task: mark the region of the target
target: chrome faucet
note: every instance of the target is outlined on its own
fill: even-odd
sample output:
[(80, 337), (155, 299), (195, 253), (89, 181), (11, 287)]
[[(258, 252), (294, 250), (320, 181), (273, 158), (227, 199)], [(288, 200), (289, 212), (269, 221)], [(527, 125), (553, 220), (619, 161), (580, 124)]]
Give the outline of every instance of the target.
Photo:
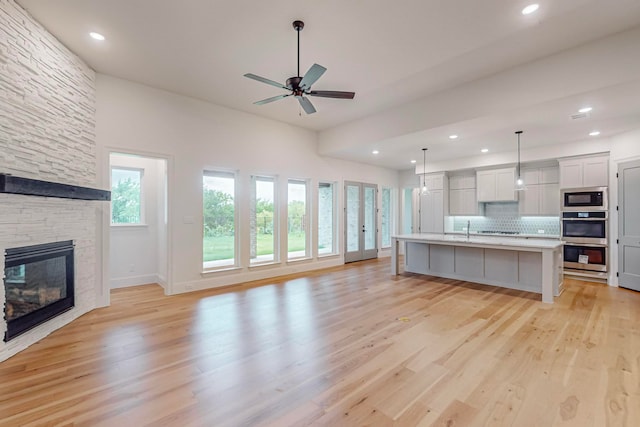
[(466, 232), (467, 231), (466, 235), (467, 239), (468, 240), (470, 236), (469, 237), (470, 233), (470, 220), (468, 220), (467, 223), (467, 228)]

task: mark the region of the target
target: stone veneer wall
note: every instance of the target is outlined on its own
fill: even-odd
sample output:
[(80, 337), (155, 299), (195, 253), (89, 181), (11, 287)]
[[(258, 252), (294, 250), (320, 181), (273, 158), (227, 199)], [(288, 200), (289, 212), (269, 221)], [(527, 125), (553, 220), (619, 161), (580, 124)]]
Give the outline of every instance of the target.
[[(0, 0), (0, 172), (31, 178), (91, 187), (96, 187), (95, 103), (95, 75), (91, 69), (50, 34), (13, 0)], [(4, 252), (6, 248), (73, 239), (75, 246), (75, 267), (76, 305), (74, 309), (6, 343), (0, 341), (0, 361), (8, 358), (95, 307), (99, 287), (96, 283), (97, 220), (101, 202), (96, 202), (4, 194), (0, 194), (0, 272), (4, 278)], [(4, 315), (5, 290), (3, 283), (0, 287), (0, 301), (2, 308), (0, 319), (0, 337), (7, 330)]]

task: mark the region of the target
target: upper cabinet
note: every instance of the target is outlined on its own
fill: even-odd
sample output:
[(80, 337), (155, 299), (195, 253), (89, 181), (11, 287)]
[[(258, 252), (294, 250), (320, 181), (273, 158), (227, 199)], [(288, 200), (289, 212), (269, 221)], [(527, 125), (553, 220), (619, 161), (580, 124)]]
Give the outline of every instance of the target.
[(476, 188), (476, 178), (475, 174), (471, 174), (467, 175), (453, 175), (449, 176), (449, 215), (468, 215), (472, 216), (480, 214), (479, 205), (477, 201)]
[(509, 168), (505, 168), (477, 171), (476, 175), (477, 181), (477, 202), (515, 201), (519, 200), (515, 189), (516, 171), (514, 166)]
[(560, 180), (560, 188), (570, 188), (593, 187), (608, 186), (608, 171), (609, 155), (598, 155), (578, 158), (562, 159), (559, 160)]
[(525, 184), (526, 189), (520, 192), (519, 208), (519, 212), (521, 216), (535, 215), (558, 216), (560, 211), (559, 170), (558, 166), (549, 166), (551, 167), (532, 168), (522, 169), (521, 174)]
[(447, 176), (443, 173), (425, 175), (427, 177), (419, 176), (422, 183), (426, 182), (428, 193), (419, 195), (419, 231), (422, 233), (444, 233), (444, 225), (445, 207), (448, 203), (448, 183)]

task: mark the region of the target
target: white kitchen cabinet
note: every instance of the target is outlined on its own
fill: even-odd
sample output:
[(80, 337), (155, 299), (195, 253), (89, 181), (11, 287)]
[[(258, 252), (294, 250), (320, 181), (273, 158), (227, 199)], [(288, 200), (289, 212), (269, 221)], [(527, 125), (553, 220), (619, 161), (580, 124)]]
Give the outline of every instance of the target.
[(450, 190), (449, 205), (449, 215), (480, 215), (479, 205), (477, 201), (477, 196), (475, 187), (470, 189), (454, 189)]
[(451, 175), (449, 178), (449, 215), (478, 215), (480, 214), (476, 191), (476, 175)]
[(558, 183), (551, 183), (547, 184), (540, 184), (540, 205), (539, 203), (540, 210), (538, 214), (548, 216), (560, 216), (560, 191)]
[(522, 169), (521, 175), (525, 184), (525, 190), (519, 192), (519, 212), (521, 216), (535, 215), (558, 216), (560, 209), (560, 196), (558, 180), (559, 178), (559, 168), (555, 166), (549, 167)]
[(527, 184), (526, 189), (520, 192), (519, 197), (519, 213), (523, 216), (533, 216), (537, 215), (552, 216), (558, 216), (560, 211), (560, 199), (559, 184), (555, 183), (549, 184)]
[(517, 201), (518, 197), (515, 188), (516, 171), (514, 167), (506, 168), (477, 171), (477, 202)]
[(443, 190), (445, 185), (446, 176), (441, 173), (436, 174), (427, 174), (426, 176), (420, 175), (420, 179), (422, 184), (421, 189), (425, 182), (427, 187), (429, 191), (434, 190)]
[(601, 155), (599, 156), (593, 156), (564, 159), (559, 159), (560, 181), (560, 188), (574, 188), (589, 187), (608, 186), (608, 171), (609, 155)]
[(432, 189), (426, 194), (420, 194), (420, 233), (444, 233), (444, 190)]

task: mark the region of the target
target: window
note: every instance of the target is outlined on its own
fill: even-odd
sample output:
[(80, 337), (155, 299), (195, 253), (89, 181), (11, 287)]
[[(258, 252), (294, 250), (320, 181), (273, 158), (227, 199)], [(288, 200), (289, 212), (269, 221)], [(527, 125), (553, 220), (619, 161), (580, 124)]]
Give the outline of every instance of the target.
[(236, 213), (235, 188), (235, 174), (227, 172), (205, 171), (203, 175), (203, 265), (205, 269), (236, 265)]
[(115, 225), (138, 225), (142, 224), (143, 213), (142, 192), (143, 169), (111, 167), (111, 223)]
[(392, 219), (391, 202), (392, 190), (389, 188), (382, 188), (381, 201), (381, 245), (383, 248), (391, 246), (391, 230), (392, 226), (391, 217)]
[(307, 182), (300, 180), (289, 180), (288, 183), (288, 239), (288, 259), (294, 259), (308, 256), (308, 246), (307, 242), (308, 236), (308, 214), (307, 191)]
[(327, 255), (336, 253), (336, 198), (335, 189), (336, 187), (334, 183), (328, 183), (320, 182), (318, 189), (318, 255)]
[(275, 201), (275, 179), (271, 177), (252, 176), (252, 183), (251, 201), (250, 246), (250, 263), (255, 264), (269, 262), (274, 262), (278, 260), (277, 253), (278, 232), (277, 223), (277, 213)]

